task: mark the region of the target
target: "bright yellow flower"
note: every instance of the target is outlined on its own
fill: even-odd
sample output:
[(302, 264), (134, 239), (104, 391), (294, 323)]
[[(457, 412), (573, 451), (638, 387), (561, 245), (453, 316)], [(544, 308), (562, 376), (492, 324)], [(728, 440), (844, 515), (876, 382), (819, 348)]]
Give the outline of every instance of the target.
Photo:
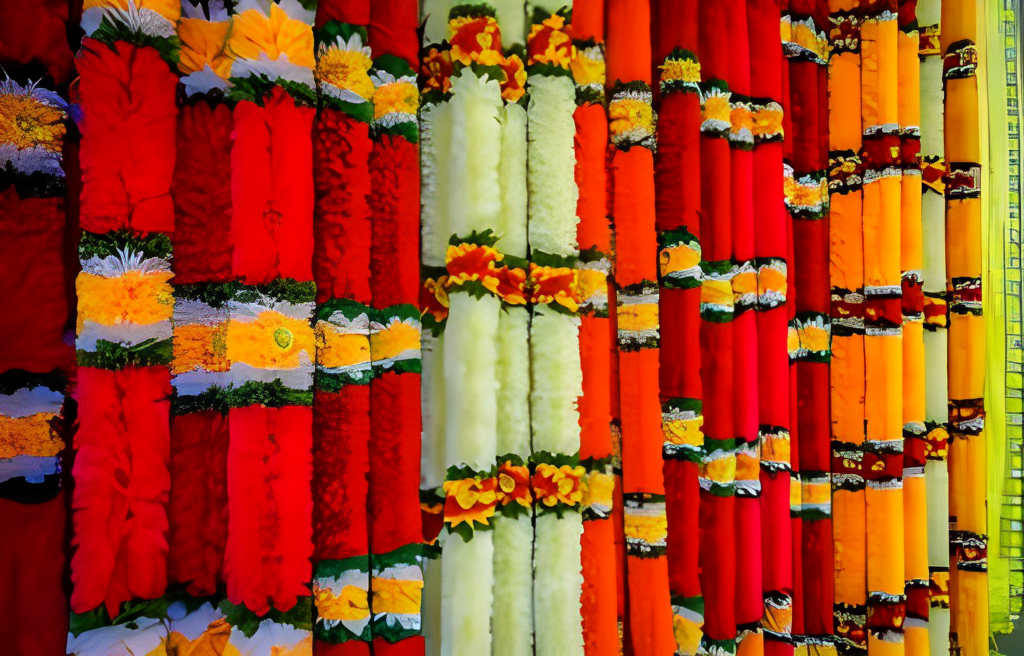
[(216, 22), (192, 18), (184, 18), (178, 24), (177, 33), (181, 43), (181, 47), (178, 68), (181, 73), (188, 74), (203, 70), (207, 64), (220, 77), (226, 79), (230, 76), (231, 60), (224, 49), (230, 24), (229, 20)]
[(80, 335), (86, 319), (104, 326), (112, 326), (128, 322), (140, 325), (149, 325), (172, 319), (174, 303), (173, 294), (169, 281), (173, 275), (170, 271), (143, 272), (136, 270), (131, 270), (111, 278), (84, 272), (80, 273), (76, 281), (78, 296), (78, 331)]
[(53, 426), (56, 416), (51, 413), (38, 413), (24, 417), (14, 418), (0, 415), (0, 460), (12, 458), (19, 455), (40, 456), (56, 456), (64, 449), (64, 443), (59, 437)]
[(307, 321), (286, 316), (273, 310), (263, 310), (254, 321), (245, 321), (233, 320), (229, 323), (227, 333), (227, 356), (232, 363), (237, 362), (264, 369), (293, 369), (299, 367), (302, 361), (301, 356), (304, 352), (308, 361), (312, 362), (315, 348), (313, 330)]
[(354, 35), (347, 45), (340, 41), (328, 47), (321, 46), (315, 72), (316, 79), (339, 89), (350, 91), (366, 101), (374, 96), (374, 86), (369, 75), (369, 70), (373, 65), (366, 48), (362, 47), (358, 36)]
[(313, 588), (314, 600), (319, 616), (325, 619), (349, 621), (360, 620), (369, 617), (369, 596), (367, 590), (353, 585), (345, 585), (337, 596), (332, 589), (314, 584)]
[(270, 6), (270, 16), (256, 9), (249, 9), (234, 17), (228, 43), (228, 50), (235, 59), (259, 60), (264, 52), (270, 60), (276, 60), (286, 54), (290, 63), (311, 69), (316, 66), (313, 53), (313, 36), (311, 26), (297, 19), (293, 19), (275, 3)]

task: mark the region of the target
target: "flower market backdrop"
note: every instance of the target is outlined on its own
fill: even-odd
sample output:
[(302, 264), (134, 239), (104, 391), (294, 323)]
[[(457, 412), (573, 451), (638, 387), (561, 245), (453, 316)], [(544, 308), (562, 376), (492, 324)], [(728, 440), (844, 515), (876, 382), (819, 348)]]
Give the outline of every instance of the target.
[(999, 652), (1021, 611), (1024, 584), (1019, 33), (1019, 0), (504, 0), (470, 4), (433, 0), (3, 0), (0, 20), (0, 654), (15, 656), (975, 656)]

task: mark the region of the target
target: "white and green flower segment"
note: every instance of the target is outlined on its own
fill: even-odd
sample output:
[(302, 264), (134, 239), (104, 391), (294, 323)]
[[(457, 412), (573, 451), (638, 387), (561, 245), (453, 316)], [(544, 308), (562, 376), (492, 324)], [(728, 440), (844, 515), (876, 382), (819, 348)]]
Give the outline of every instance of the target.
[(528, 85), (529, 153), (528, 165), (530, 266), (533, 302), (530, 332), (531, 414), (536, 520), (534, 550), (534, 600), (536, 655), (541, 656), (570, 656), (583, 653), (580, 594), (582, 586), (581, 555), (582, 515), (579, 479), (584, 473), (579, 464), (580, 429), (577, 399), (583, 393), (575, 280), (566, 289), (557, 282), (573, 269), (579, 254), (576, 237), (578, 189), (574, 178), (575, 88), (570, 72), (555, 62), (531, 69)]
[[(456, 504), (446, 503), (445, 520), (449, 530), (442, 553), (441, 655), (490, 654), (492, 645), (491, 616), (493, 601), (493, 535), (486, 514), (472, 514), (477, 505), (493, 507), (495, 491), (486, 487), (497, 456), (497, 338), (501, 301), (494, 295), (479, 292), (469, 282), (451, 288), (443, 360), (445, 395), (445, 452), (449, 468), (444, 488), (450, 499), (454, 495)], [(503, 104), (499, 82), (465, 67), (451, 78), (451, 130), (446, 157), (438, 163), (449, 171), (451, 189), (443, 192), (446, 201), (443, 207), (455, 242), (471, 245), (480, 233), (493, 229), (498, 223), (501, 211), (498, 159), (502, 137), (501, 116)], [(456, 505), (464, 512), (450, 518), (448, 508)], [(449, 261), (456, 246), (449, 247)]]
[[(531, 498), (527, 489), (524, 495), (509, 494), (498, 509), (501, 515), (494, 527), (494, 579), (493, 656), (533, 656), (533, 552), (534, 531)], [(505, 304), (500, 314), (498, 332), (498, 399), (497, 462), (499, 469), (499, 488), (511, 494), (517, 486), (529, 486), (528, 463), (531, 451), (530, 410), (530, 362), (529, 357), (530, 311), (523, 305)], [(501, 113), (502, 144), (500, 154), (501, 210), (498, 247), (508, 261), (513, 258), (525, 262), (527, 254), (527, 112), (523, 105), (516, 102), (507, 102)], [(495, 3), (504, 45), (522, 40), (523, 17), (506, 32), (503, 20), (508, 14), (516, 15), (514, 4), (518, 4), (519, 15), (525, 16), (525, 5), (521, 1)]]
[[(429, 272), (433, 271), (443, 275), (449, 231), (445, 211), (449, 180), (447, 165), (448, 144), (451, 126), (450, 107), (444, 101), (433, 104), (424, 104), (420, 111), (421, 207), (421, 264), (426, 286), (436, 282)], [(424, 329), (422, 337), (423, 372), (421, 390), (422, 426), (421, 464), (421, 497), (425, 505), (440, 513), (439, 498), (446, 473), (445, 444), (445, 391), (443, 366), (445, 339), (442, 325), (428, 329), (429, 313), (423, 313)], [(424, 590), (422, 599), (423, 625), (429, 654), (440, 653), (440, 621), (441, 565), (437, 558), (425, 561)]]

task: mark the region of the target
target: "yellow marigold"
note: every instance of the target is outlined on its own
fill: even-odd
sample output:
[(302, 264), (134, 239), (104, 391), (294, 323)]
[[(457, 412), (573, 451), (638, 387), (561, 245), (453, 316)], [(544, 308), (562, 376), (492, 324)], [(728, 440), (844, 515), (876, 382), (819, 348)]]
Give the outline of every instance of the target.
[(752, 481), (759, 480), (760, 472), (760, 461), (758, 457), (749, 453), (741, 453), (736, 456), (736, 479), (742, 481)]
[(699, 61), (688, 59), (670, 59), (660, 66), (662, 82), (672, 82), (677, 81), (694, 84), (701, 82), (701, 66)]
[(365, 101), (374, 97), (375, 89), (369, 74), (372, 62), (367, 49), (362, 47), (358, 35), (354, 35), (348, 43), (341, 42), (333, 44), (329, 47), (321, 47), (314, 74), (317, 80), (341, 90), (349, 91)]
[(703, 421), (703, 415), (684, 419), (674, 419), (663, 422), (662, 427), (664, 438), (666, 443), (678, 445), (700, 446), (704, 444), (704, 435), (702, 431)]
[(351, 366), (370, 362), (370, 341), (368, 335), (341, 331), (337, 326), (325, 321), (318, 321), (315, 327), (315, 338), (317, 362), (320, 366), (331, 369)]
[(758, 294), (763, 295), (769, 292), (777, 292), (785, 295), (788, 287), (788, 283), (786, 273), (776, 268), (767, 266), (761, 268), (758, 273)]
[(57, 419), (56, 415), (49, 413), (38, 413), (24, 417), (14, 418), (0, 415), (0, 460), (12, 458), (19, 455), (38, 456), (56, 456), (64, 449), (64, 443), (59, 437), (54, 427), (54, 423)]
[(422, 591), (424, 585), (422, 580), (402, 580), (387, 578), (375, 577), (372, 582), (372, 604), (374, 613), (390, 613), (395, 614), (418, 615), (421, 607)]
[(797, 207), (816, 207), (822, 204), (828, 196), (828, 191), (827, 180), (823, 179), (817, 183), (808, 185), (803, 184), (791, 177), (784, 178), (784, 190), (786, 199), (790, 206)]
[(755, 135), (761, 137), (781, 135), (783, 131), (782, 127), (784, 115), (781, 106), (776, 103), (771, 103), (759, 108), (755, 115), (753, 131)]
[(823, 328), (816, 325), (801, 326), (798, 331), (799, 345), (803, 348), (812, 351), (826, 351), (830, 348), (829, 339), (829, 332)]
[(140, 325), (149, 325), (172, 319), (174, 303), (173, 294), (169, 281), (174, 274), (168, 271), (143, 272), (135, 270), (131, 270), (113, 278), (83, 272), (76, 278), (76, 288), (78, 295), (78, 331), (80, 335), (86, 319), (106, 327), (129, 322)]
[(525, 93), (525, 86), (527, 79), (527, 74), (524, 63), (518, 55), (513, 54), (509, 57), (503, 59), (500, 65), (505, 75), (505, 79), (501, 84), (502, 98), (508, 102), (517, 102)]
[(539, 463), (536, 468), (532, 481), (536, 499), (546, 506), (551, 507), (560, 502), (570, 506), (574, 506), (582, 501), (584, 493), (582, 479), (587, 471), (581, 466), (563, 465), (559, 467), (546, 463)]
[(754, 129), (754, 115), (749, 104), (743, 103), (737, 103), (731, 106), (730, 115), (731, 133), (738, 134), (743, 130), (747, 130), (753, 133)]
[(308, 362), (312, 362), (315, 348), (313, 330), (308, 322), (287, 316), (272, 310), (265, 310), (253, 321), (231, 320), (227, 330), (227, 354), (230, 361), (242, 363), (258, 368), (269, 369), (295, 369), (301, 364), (303, 352)]
[(404, 321), (393, 317), (390, 322), (370, 335), (369, 344), (373, 360), (394, 359), (406, 353), (420, 350), (420, 344), (421, 334), (419, 326), (408, 320)]
[(610, 510), (613, 504), (615, 481), (614, 476), (600, 471), (592, 471), (587, 474), (584, 482), (582, 503), (584, 506)]
[(415, 115), (417, 111), (419, 102), (419, 92), (415, 82), (403, 79), (378, 86), (374, 94), (374, 117), (378, 120), (390, 114), (400, 114)]
[(454, 18), (449, 21), (450, 42), (451, 50), (450, 55), (453, 62), (457, 61), (465, 65), (469, 65), (476, 62), (484, 66), (492, 66), (499, 65), (502, 59), (500, 30), (497, 21), (494, 17), (484, 16), (474, 17), (462, 16)]
[(638, 304), (620, 305), (616, 311), (618, 331), (640, 331), (659, 328), (659, 310), (657, 302)]
[(9, 144), (20, 150), (37, 146), (53, 152), (61, 152), (66, 129), (63, 122), (64, 112), (35, 98), (31, 94), (17, 93), (0, 93), (0, 144)]
[(663, 543), (667, 537), (667, 518), (664, 512), (631, 512), (628, 508), (624, 517), (624, 533), (627, 538), (638, 540), (651, 544)]
[(579, 295), (582, 301), (591, 301), (602, 298), (607, 299), (608, 293), (608, 282), (606, 273), (598, 269), (585, 269), (578, 269), (578, 279)]
[(334, 620), (359, 620), (369, 617), (369, 596), (367, 590), (353, 585), (344, 586), (337, 596), (330, 587), (322, 587), (315, 581), (313, 587), (314, 600), (319, 616), (325, 619)]
[(736, 480), (737, 462), (735, 453), (724, 453), (711, 460), (703, 462), (700, 467), (702, 477), (717, 483), (732, 483)]
[(182, 18), (177, 27), (177, 33), (181, 43), (181, 47), (178, 68), (181, 73), (188, 74), (203, 70), (207, 64), (220, 77), (226, 79), (230, 76), (231, 60), (224, 50), (230, 25), (230, 21), (210, 21), (193, 18)]
[(699, 265), (701, 254), (699, 247), (695, 244), (680, 244), (675, 246), (664, 248), (659, 254), (659, 265), (662, 276), (667, 276), (672, 273), (690, 270)]
[(274, 2), (270, 7), (270, 16), (257, 9), (249, 9), (235, 16), (233, 20), (228, 42), (228, 49), (235, 59), (259, 60), (264, 52), (269, 60), (276, 60), (286, 54), (290, 63), (311, 69), (316, 66), (313, 53), (313, 36), (311, 26), (297, 19), (293, 19)]
[(756, 294), (758, 289), (757, 273), (752, 270), (745, 270), (737, 273), (732, 279), (732, 284), (734, 295), (738, 296), (746, 294)]
[(178, 374), (198, 369), (217, 372), (228, 371), (231, 363), (227, 358), (226, 334), (227, 322), (213, 326), (201, 324), (178, 324), (174, 326), (173, 337), (173, 352), (172, 373)]
[(713, 120), (722, 122), (728, 124), (731, 119), (731, 108), (728, 95), (717, 93), (711, 93), (705, 99), (703, 107), (703, 116), (704, 120)]
[(646, 136), (654, 134), (654, 112), (650, 103), (640, 99), (628, 98), (614, 100), (609, 106), (610, 129), (613, 139), (617, 136), (636, 132)]
[(443, 482), (443, 488), (446, 495), (444, 513), (444, 521), (453, 528), (462, 523), (466, 523), (473, 527), (475, 521), (488, 526), (490, 517), (494, 515), (498, 498), (497, 494), (498, 484), (496, 477), (485, 478), (476, 477), (459, 480)]
[(576, 53), (576, 47), (572, 44), (571, 27), (566, 27), (564, 17), (556, 14), (547, 18), (539, 25), (533, 25), (527, 40), (528, 64), (551, 64), (565, 69), (569, 68)]
[(701, 287), (701, 294), (700, 303), (707, 305), (716, 305), (731, 306), (734, 299), (731, 279), (713, 279), (709, 278), (703, 280)]
[(604, 86), (606, 79), (606, 63), (599, 47), (595, 46), (590, 48), (578, 49), (570, 65), (575, 83), (580, 86), (594, 85), (599, 86)]

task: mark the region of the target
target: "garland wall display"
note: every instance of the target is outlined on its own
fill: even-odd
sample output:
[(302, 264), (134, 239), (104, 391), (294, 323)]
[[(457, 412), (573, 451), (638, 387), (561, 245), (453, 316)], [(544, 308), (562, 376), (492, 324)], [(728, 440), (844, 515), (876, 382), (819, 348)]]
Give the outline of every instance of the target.
[(18, 656), (677, 656), (986, 655), (1013, 626), (1021, 607), (1019, 110), (1017, 0), (489, 0), (47, 0), (0, 7), (0, 365), (0, 522), (0, 651)]
[[(9, 529), (0, 543), (0, 587), (0, 629), (9, 652), (63, 654), (67, 635), (68, 599), (65, 584), (68, 486), (66, 482), (67, 450), (75, 402), (66, 396), (74, 376), (73, 321), (73, 265), (68, 261), (76, 219), (78, 181), (74, 131), (67, 91), (73, 76), (73, 56), (65, 41), (69, 15), (66, 7), (25, 6), (0, 25), (0, 119), (4, 126), (0, 131), (0, 274), (6, 290), (0, 295), (0, 309), (11, 322), (3, 329), (0, 351), (0, 521)], [(25, 22), (36, 24), (34, 39), (18, 38)]]

